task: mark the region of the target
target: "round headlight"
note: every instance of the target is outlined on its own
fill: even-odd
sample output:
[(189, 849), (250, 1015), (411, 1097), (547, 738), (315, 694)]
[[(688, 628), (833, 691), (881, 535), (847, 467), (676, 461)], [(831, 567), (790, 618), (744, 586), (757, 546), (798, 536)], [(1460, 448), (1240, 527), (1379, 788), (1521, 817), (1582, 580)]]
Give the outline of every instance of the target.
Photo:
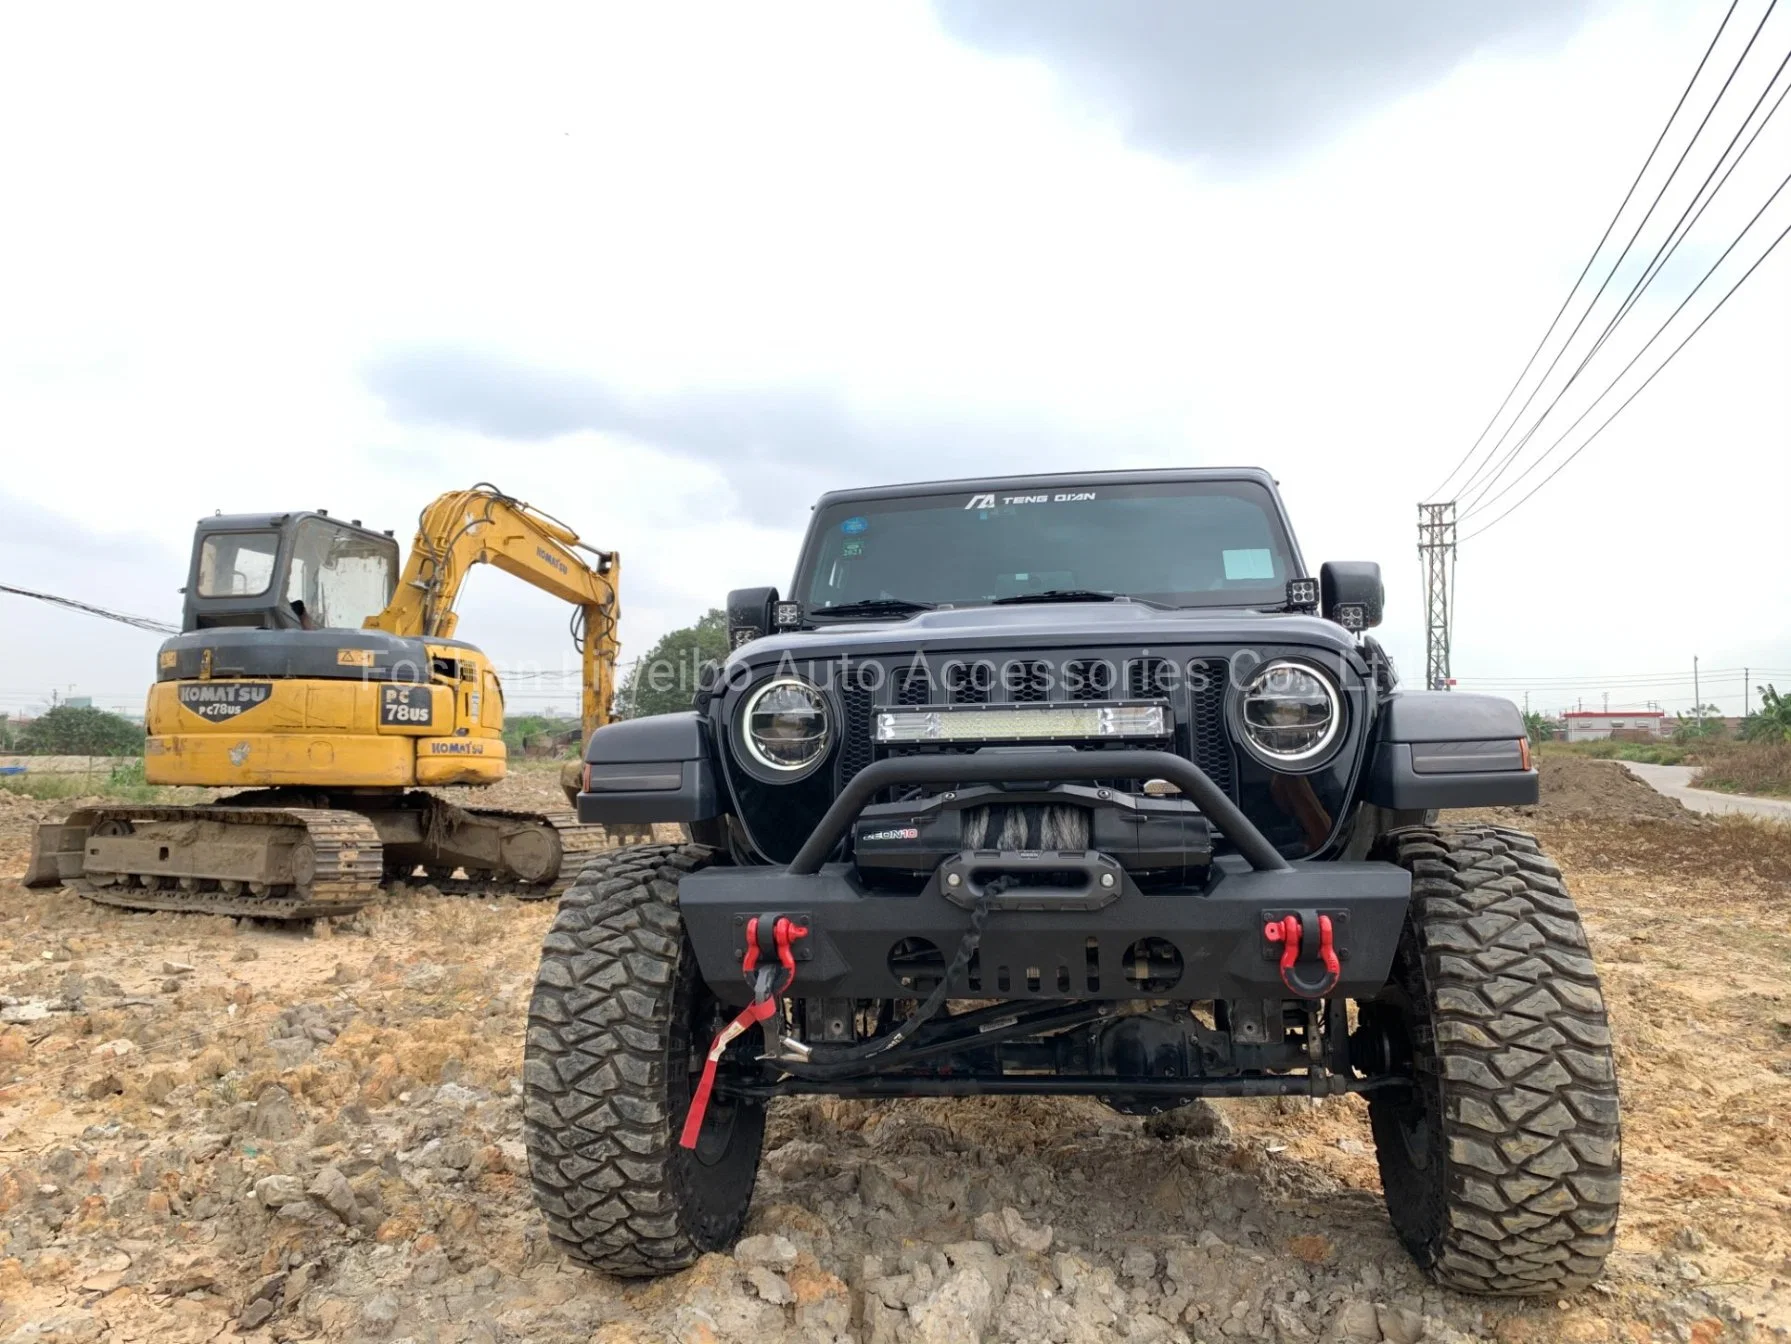
[(1271, 765), (1298, 766), (1314, 762), (1330, 749), (1342, 725), (1339, 696), (1331, 681), (1315, 669), (1297, 663), (1281, 661), (1268, 664), (1251, 679), (1243, 693), (1240, 710), (1243, 731), (1252, 750)]
[(804, 770), (819, 761), (829, 744), (829, 723), (825, 700), (815, 687), (798, 678), (782, 678), (769, 682), (750, 693), (741, 711), (741, 735), (747, 752), (756, 763), (773, 771), (786, 773)]

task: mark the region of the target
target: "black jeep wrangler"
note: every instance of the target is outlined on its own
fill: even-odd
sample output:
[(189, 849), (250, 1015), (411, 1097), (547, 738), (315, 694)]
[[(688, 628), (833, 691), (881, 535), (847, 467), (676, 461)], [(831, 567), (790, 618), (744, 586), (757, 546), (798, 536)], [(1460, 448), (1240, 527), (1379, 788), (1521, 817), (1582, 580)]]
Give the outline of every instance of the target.
[(1619, 1199), (1618, 1104), (1605, 1011), (1585, 936), (1557, 869), (1530, 835), (1485, 822), (1438, 823), (1438, 810), (1533, 803), (1539, 792), (1520, 713), (1500, 698), (1398, 688), (1390, 661), (1365, 631), (1381, 620), (1382, 584), (1375, 564), (1304, 565), (1271, 476), (1260, 470), (1199, 469), (972, 480), (833, 492), (817, 503), (787, 600), (765, 588), (730, 595), (731, 655), (699, 677), (694, 710), (607, 725), (589, 741), (580, 818), (605, 824), (684, 823), (694, 843), (611, 850), (563, 896), (532, 1001), (523, 1081), (533, 1187), (556, 1242), (590, 1264), (623, 1276), (673, 1272), (737, 1237), (751, 1199), (769, 1101), (794, 1094), (893, 1097), (1052, 1093), (1091, 1095), (1126, 1113), (1158, 1112), (1202, 1097), (1363, 1094), (1367, 1101), (1388, 1208), (1399, 1238), (1440, 1283), (1469, 1292), (1560, 1295), (1594, 1280), (1612, 1244)]

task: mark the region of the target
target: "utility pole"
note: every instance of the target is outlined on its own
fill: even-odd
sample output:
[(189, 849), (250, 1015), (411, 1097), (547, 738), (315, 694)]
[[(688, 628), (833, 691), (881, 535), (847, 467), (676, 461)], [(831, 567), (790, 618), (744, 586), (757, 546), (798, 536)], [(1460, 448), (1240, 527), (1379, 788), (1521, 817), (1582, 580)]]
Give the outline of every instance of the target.
[(1701, 728), (1703, 721), (1703, 706), (1699, 684), (1699, 661), (1698, 656), (1694, 655), (1694, 691), (1695, 713), (1697, 722)]
[(1609, 692), (1607, 691), (1603, 693), (1603, 710), (1608, 716), (1609, 710)]
[(1450, 651), (1452, 593), (1457, 534), (1455, 501), (1419, 505), (1419, 551), (1425, 581), (1426, 641), (1426, 668), (1425, 685), (1431, 690), (1447, 690), (1451, 684)]
[(1742, 716), (1744, 720), (1751, 712), (1751, 669), (1744, 667), (1744, 678)]

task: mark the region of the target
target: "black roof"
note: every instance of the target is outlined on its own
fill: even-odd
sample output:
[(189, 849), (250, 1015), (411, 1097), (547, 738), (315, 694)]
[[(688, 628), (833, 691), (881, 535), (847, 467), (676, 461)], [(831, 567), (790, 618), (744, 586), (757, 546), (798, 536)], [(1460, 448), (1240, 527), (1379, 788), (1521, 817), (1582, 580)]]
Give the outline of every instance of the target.
[(998, 476), (947, 479), (835, 490), (822, 494), (814, 506), (816, 510), (841, 501), (899, 498), (951, 492), (1013, 492), (1044, 483), (1062, 484), (1111, 485), (1158, 482), (1217, 481), (1253, 481), (1275, 492), (1278, 483), (1266, 469), (1255, 467), (1184, 467), (1111, 470), (1024, 473)]

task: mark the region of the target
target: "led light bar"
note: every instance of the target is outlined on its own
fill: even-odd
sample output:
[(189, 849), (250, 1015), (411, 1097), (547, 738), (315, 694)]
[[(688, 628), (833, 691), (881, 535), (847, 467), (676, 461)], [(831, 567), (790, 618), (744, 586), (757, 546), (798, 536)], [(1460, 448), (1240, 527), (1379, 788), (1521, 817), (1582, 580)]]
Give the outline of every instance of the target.
[(943, 742), (992, 742), (1164, 738), (1172, 732), (1168, 708), (1160, 704), (1038, 704), (900, 709), (877, 711), (874, 727), (875, 741), (887, 744)]

